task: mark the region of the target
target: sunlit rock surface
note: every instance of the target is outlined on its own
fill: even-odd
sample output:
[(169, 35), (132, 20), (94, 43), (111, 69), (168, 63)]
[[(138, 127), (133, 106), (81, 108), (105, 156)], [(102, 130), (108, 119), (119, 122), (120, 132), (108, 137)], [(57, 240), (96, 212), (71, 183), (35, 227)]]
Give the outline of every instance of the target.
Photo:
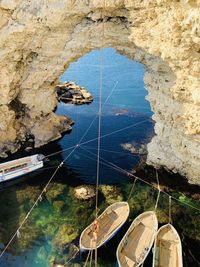
[(79, 186), (75, 188), (74, 187), (74, 192), (73, 192), (75, 197), (78, 199), (86, 200), (91, 198), (95, 197), (96, 194), (95, 189), (93, 186), (83, 185), (84, 186)]
[(73, 82), (65, 82), (56, 86), (57, 96), (58, 94), (58, 100), (63, 102), (66, 103), (80, 105), (84, 104), (88, 104), (92, 102), (93, 101), (93, 97), (92, 96), (85, 88), (78, 85)]
[[(59, 77), (70, 64), (93, 49), (104, 47), (114, 47), (123, 54), (146, 65), (145, 83), (148, 91), (148, 99), (154, 112), (155, 128), (156, 135), (148, 146), (148, 163), (158, 166), (163, 166), (173, 171), (186, 175), (190, 182), (199, 184), (200, 166), (200, 81), (199, 77), (200, 67), (199, 61), (200, 55), (200, 5), (198, 1), (158, 1), (106, 0), (104, 8), (102, 0), (40, 0), (1, 0), (0, 5), (0, 105), (0, 150), (2, 155), (7, 151), (15, 151), (21, 145), (17, 144), (28, 134), (34, 135), (37, 147), (59, 137), (61, 131), (65, 131), (66, 124), (63, 118), (56, 116), (53, 111), (57, 104), (55, 88)], [(103, 6), (104, 26), (105, 31), (103, 40), (102, 6)], [(19, 112), (18, 106), (23, 107), (23, 112)]]

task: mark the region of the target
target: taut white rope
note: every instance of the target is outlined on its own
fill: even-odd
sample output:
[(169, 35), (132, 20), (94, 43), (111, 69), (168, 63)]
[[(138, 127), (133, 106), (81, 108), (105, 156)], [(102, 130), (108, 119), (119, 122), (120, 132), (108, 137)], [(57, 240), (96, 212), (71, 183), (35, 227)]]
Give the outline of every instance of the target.
[[(152, 187), (157, 190), (158, 190), (158, 188), (149, 182), (146, 181), (138, 176), (137, 176), (130, 172), (122, 168), (107, 160), (101, 157), (99, 158), (102, 160), (101, 163), (102, 164), (111, 168), (119, 172), (127, 175), (127, 176), (136, 178), (140, 181)], [(173, 196), (164, 191), (160, 190), (160, 192), (166, 195), (171, 197), (171, 199), (175, 200), (183, 205), (187, 206), (199, 212), (200, 212), (200, 209), (186, 202), (183, 202), (177, 198), (176, 198)], [(92, 155), (94, 155), (96, 154), (88, 150), (81, 146), (79, 147), (86, 151)], [(83, 155), (91, 159), (92, 160), (94, 160), (95, 159), (84, 154)]]

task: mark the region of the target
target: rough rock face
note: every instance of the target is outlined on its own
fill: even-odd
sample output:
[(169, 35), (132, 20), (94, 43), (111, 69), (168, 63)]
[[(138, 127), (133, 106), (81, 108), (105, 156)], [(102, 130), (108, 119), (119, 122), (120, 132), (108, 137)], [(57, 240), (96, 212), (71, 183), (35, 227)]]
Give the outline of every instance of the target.
[[(146, 65), (145, 83), (148, 91), (148, 99), (154, 112), (155, 127), (156, 135), (148, 146), (148, 164), (162, 165), (171, 170), (186, 175), (191, 182), (200, 183), (200, 90), (200, 63), (200, 5), (198, 0), (183, 0), (179, 1), (165, 0), (134, 1), (130, 0), (29, 0), (1, 0), (0, 5), (0, 98), (0, 147), (1, 153), (16, 149), (16, 140), (21, 139), (23, 135), (27, 133), (35, 135), (35, 140), (41, 144), (44, 136), (44, 143), (58, 136), (58, 130), (49, 139), (50, 127), (57, 129), (58, 124), (62, 124), (62, 120), (53, 113), (57, 103), (54, 89), (59, 77), (70, 64), (93, 49), (104, 47), (114, 47), (123, 54)], [(21, 105), (24, 110), (23, 116), (16, 108), (12, 101)], [(103, 25), (102, 20), (102, 8), (105, 3), (103, 10), (105, 34), (102, 42)]]
[(83, 200), (87, 200), (95, 197), (96, 194), (95, 187), (91, 186), (87, 186), (83, 185), (81, 186), (77, 186), (79, 187), (74, 188), (73, 193), (76, 198)]
[(92, 102), (93, 101), (93, 97), (92, 96), (85, 88), (80, 86), (73, 82), (65, 82), (56, 86), (56, 89), (58, 97), (58, 101), (63, 101), (61, 102), (78, 105), (88, 104)]

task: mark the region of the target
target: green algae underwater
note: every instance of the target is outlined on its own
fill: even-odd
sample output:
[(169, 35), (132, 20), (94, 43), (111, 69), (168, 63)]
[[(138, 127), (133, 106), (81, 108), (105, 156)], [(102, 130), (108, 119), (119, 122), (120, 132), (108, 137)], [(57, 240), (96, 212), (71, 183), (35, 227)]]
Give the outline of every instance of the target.
[[(10, 246), (0, 266), (55, 266), (58, 264), (63, 265), (75, 254), (78, 248), (80, 234), (85, 227), (92, 222), (95, 217), (95, 199), (86, 200), (79, 200), (74, 197), (74, 186), (67, 184), (65, 179), (62, 179), (62, 173), (60, 173), (56, 179), (52, 183), (41, 201), (31, 214), (29, 218), (20, 231), (20, 235)], [(172, 201), (172, 216), (173, 224), (179, 232), (183, 245), (184, 266), (199, 266), (198, 257), (198, 249), (200, 242), (200, 219), (199, 212), (193, 210), (184, 203), (188, 203), (200, 208), (197, 202), (188, 198), (181, 193), (171, 190), (171, 194), (180, 200), (180, 202)], [(10, 190), (2, 191), (0, 196), (1, 206), (0, 214), (1, 218), (1, 242), (5, 244), (9, 241), (14, 231), (18, 227), (37, 198), (42, 189), (42, 185), (39, 186), (34, 183), (26, 183), (22, 186), (15, 185), (15, 189), (10, 188)], [(116, 261), (115, 257), (115, 253), (117, 246), (131, 221), (139, 214), (147, 210), (154, 210), (158, 191), (154, 188), (147, 185), (137, 180), (131, 196), (129, 200), (130, 210), (130, 215), (126, 223), (118, 234), (109, 242), (104, 247), (100, 248), (98, 255), (99, 259), (98, 266), (115, 266)], [(102, 211), (109, 205), (117, 201), (126, 201), (132, 187), (133, 181), (131, 178), (128, 183), (117, 185), (100, 185), (99, 190), (99, 210)], [(168, 196), (161, 193), (157, 210), (156, 212), (160, 225), (164, 224), (168, 222), (169, 200)], [(86, 254), (82, 254), (81, 259), (78, 255), (66, 266), (80, 266), (86, 260)], [(196, 253), (191, 251), (190, 244), (191, 240), (196, 246)], [(151, 266), (151, 254), (143, 266)]]

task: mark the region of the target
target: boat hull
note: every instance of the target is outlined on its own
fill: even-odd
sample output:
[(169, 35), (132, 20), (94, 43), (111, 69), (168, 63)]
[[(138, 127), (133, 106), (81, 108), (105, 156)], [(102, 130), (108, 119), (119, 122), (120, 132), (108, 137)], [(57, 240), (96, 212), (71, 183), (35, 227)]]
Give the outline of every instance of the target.
[[(114, 224), (118, 221), (115, 222), (114, 220), (110, 225), (110, 229), (109, 229), (107, 234), (106, 237), (103, 238), (97, 241), (97, 244), (94, 246), (92, 243), (90, 246), (90, 242), (92, 242), (92, 235), (90, 235), (92, 231), (92, 227), (93, 223), (88, 226), (82, 233), (80, 237), (79, 245), (80, 249), (81, 252), (86, 251), (93, 250), (100, 247), (108, 242), (120, 229), (126, 221), (128, 217), (130, 211), (129, 206), (127, 202), (118, 202), (109, 206), (97, 219), (100, 223), (100, 231), (99, 236), (101, 235), (101, 231), (104, 232), (105, 232), (103, 226), (101, 223), (102, 218), (106, 218), (107, 213), (110, 212), (111, 215), (111, 212), (112, 208), (114, 209), (115, 206), (116, 210), (117, 210), (116, 206), (119, 205), (125, 206), (121, 209), (125, 212), (121, 215), (123, 215), (123, 218), (118, 217), (121, 219), (119, 224), (117, 224), (114, 228)], [(90, 239), (87, 244), (83, 242), (86, 237), (89, 239), (90, 237)], [(87, 233), (89, 230), (90, 234), (89, 233), (87, 237)], [(109, 224), (110, 223), (108, 219), (108, 226)], [(113, 229), (112, 227), (113, 225)]]
[(153, 267), (159, 267), (163, 266), (168, 267), (183, 267), (182, 252), (182, 247), (180, 238), (175, 228), (170, 224), (165, 224), (159, 229), (156, 235), (153, 251)]
[[(119, 231), (125, 222), (115, 231), (114, 231), (112, 235), (99, 246), (97, 247), (99, 248), (104, 245), (112, 239), (117, 233), (118, 231), (119, 233)], [(86, 249), (80, 247), (80, 252), (83, 253), (87, 251), (93, 250), (95, 249), (91, 249), (87, 248), (88, 249), (84, 248)]]
[[(0, 183), (9, 181), (17, 178), (32, 172), (43, 167), (43, 162), (42, 160), (38, 160), (38, 154), (32, 156), (19, 159), (20, 160), (15, 160), (0, 164)], [(24, 167), (19, 167), (22, 166)]]
[[(134, 219), (126, 233), (119, 244), (116, 253), (118, 265), (120, 267), (126, 267), (130, 266), (139, 267), (145, 260), (150, 251), (153, 244), (158, 227), (158, 222), (154, 211), (148, 211), (141, 214)], [(146, 227), (143, 223), (148, 221), (148, 218), (152, 220), (151, 229), (147, 224)]]

